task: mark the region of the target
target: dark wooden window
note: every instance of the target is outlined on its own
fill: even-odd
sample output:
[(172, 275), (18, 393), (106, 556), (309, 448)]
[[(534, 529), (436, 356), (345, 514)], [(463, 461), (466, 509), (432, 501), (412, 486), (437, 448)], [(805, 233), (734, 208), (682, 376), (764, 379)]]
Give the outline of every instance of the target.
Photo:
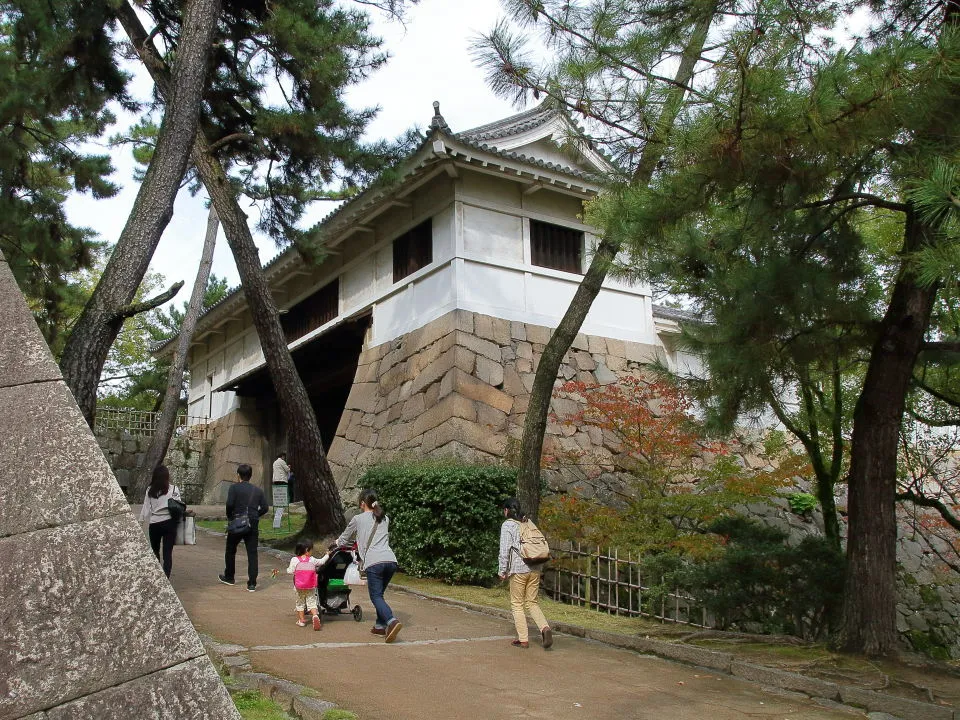
[(432, 259), (432, 220), (429, 219), (395, 239), (393, 243), (393, 281), (396, 282), (431, 263)]
[(531, 250), (531, 263), (535, 265), (578, 274), (582, 273), (582, 257), (584, 234), (580, 231), (531, 219), (530, 224)]
[(313, 294), (290, 308), (285, 314), (281, 315), (281, 324), (288, 343), (306, 335), (317, 328), (336, 318), (339, 313), (339, 277), (323, 287)]

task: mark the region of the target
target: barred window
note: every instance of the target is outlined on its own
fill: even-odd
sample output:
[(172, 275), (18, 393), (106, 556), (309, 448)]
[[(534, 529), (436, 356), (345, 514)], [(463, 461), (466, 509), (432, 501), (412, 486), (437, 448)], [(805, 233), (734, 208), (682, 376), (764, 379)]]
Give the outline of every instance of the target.
[(432, 219), (428, 219), (397, 238), (393, 241), (393, 281), (396, 282), (407, 276), (432, 263)]
[(336, 318), (339, 313), (339, 278), (336, 278), (313, 294), (290, 308), (285, 314), (281, 315), (281, 324), (288, 343), (306, 335), (317, 328)]
[(531, 261), (533, 265), (574, 273), (582, 274), (582, 256), (584, 240), (584, 232), (535, 220), (530, 220), (531, 256)]

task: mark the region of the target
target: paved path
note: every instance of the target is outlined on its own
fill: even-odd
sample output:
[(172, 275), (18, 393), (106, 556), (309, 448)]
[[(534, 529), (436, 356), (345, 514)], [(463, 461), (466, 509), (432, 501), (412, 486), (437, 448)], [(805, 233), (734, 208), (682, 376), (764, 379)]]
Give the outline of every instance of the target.
[(365, 621), (356, 624), (350, 615), (326, 618), (322, 632), (295, 626), (292, 583), (289, 575), (270, 580), (271, 568), (285, 569), (286, 564), (261, 553), (261, 582), (256, 594), (245, 590), (246, 559), (241, 545), (237, 565), (237, 586), (218, 584), (216, 574), (221, 571), (224, 539), (198, 532), (198, 546), (175, 548), (172, 583), (196, 628), (222, 642), (244, 645), (255, 669), (314, 688), (320, 696), (357, 713), (362, 720), (495, 720), (511, 718), (562, 720), (650, 719), (683, 720), (729, 720), (747, 718), (779, 720), (818, 720), (863, 717), (840, 710), (823, 708), (808, 700), (770, 694), (751, 684), (703, 670), (559, 634), (551, 651), (544, 651), (535, 643), (527, 651), (511, 647), (512, 624), (505, 620), (436, 603), (408, 593), (388, 590), (387, 599), (404, 625), (396, 644), (388, 645), (368, 632), (374, 615), (364, 588), (353, 593), (352, 601), (363, 606)]

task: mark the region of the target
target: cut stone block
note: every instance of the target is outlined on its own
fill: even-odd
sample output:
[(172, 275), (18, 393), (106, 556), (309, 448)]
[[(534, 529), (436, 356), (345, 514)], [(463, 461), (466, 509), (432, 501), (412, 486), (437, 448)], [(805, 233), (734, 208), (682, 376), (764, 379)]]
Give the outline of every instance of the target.
[(200, 656), (213, 672), (197, 635), (128, 509), (115, 517), (48, 528), (0, 540), (0, 605), (3, 609), (3, 626), (13, 632), (12, 642), (0, 643), (0, 717), (15, 717), (70, 702)]
[(7, 263), (0, 254), (0, 316), (3, 326), (3, 339), (0, 343), (0, 388), (61, 378), (60, 372), (49, 351), (37, 326), (24, 301), (17, 284)]
[(149, 718), (159, 720), (203, 720), (235, 718), (239, 720), (240, 716), (212, 665), (205, 658), (190, 661), (138, 679), (112, 687), (53, 709), (47, 710), (45, 716), (47, 720), (103, 720), (107, 718)]
[(50, 382), (0, 388), (0, 406), (7, 409), (0, 414), (0, 511), (0, 538), (37, 529), (122, 514), (129, 515), (129, 507), (107, 463), (63, 382)]

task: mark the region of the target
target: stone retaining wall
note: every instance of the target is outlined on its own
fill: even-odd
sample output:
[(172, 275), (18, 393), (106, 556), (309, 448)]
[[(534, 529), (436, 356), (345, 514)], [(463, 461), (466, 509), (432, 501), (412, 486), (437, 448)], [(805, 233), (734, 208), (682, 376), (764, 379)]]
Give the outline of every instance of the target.
[(239, 715), (161, 567), (153, 558), (148, 543), (49, 352), (7, 265), (0, 254), (0, 404), (0, 518), (0, 615), (3, 619), (3, 640), (0, 644), (0, 719), (109, 720), (124, 718), (155, 718), (159, 720), (241, 720)]
[[(187, 435), (173, 438), (163, 462), (171, 472), (171, 480), (181, 489), (185, 503), (194, 504), (202, 502), (207, 471), (208, 452), (212, 441)], [(119, 484), (126, 494), (147, 451), (151, 437), (116, 429), (95, 431), (96, 440)], [(142, 498), (127, 497), (132, 502), (141, 502)]]
[[(537, 364), (552, 331), (545, 327), (456, 310), (411, 333), (361, 353), (356, 376), (328, 457), (335, 476), (352, 503), (356, 481), (368, 465), (398, 457), (431, 457), (452, 456), (471, 461), (500, 461), (520, 437)], [(560, 367), (561, 378), (608, 384), (628, 375), (641, 374), (643, 365), (657, 358), (657, 347), (579, 334)], [(593, 447), (604, 439), (589, 429), (562, 428), (551, 423), (544, 447)]]

